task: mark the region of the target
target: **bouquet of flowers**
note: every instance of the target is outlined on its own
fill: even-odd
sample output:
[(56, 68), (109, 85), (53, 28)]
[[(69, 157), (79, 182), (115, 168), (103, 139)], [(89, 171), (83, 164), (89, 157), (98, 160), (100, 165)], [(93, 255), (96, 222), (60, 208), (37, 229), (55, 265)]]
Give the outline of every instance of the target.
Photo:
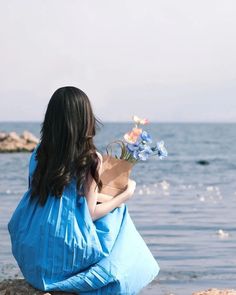
[(151, 156), (157, 155), (161, 160), (168, 155), (167, 151), (164, 145), (164, 141), (156, 142), (156, 145), (152, 147), (149, 145), (152, 143), (152, 139), (150, 135), (147, 131), (142, 130), (138, 125), (145, 125), (149, 123), (148, 119), (141, 119), (136, 116), (132, 116), (133, 120), (135, 123), (135, 127), (129, 132), (124, 135), (125, 144), (124, 144), (122, 152), (122, 159), (136, 163), (139, 161), (145, 161)]
[[(146, 161), (150, 157), (156, 155), (160, 159), (167, 157), (168, 153), (165, 147), (163, 140), (156, 142), (154, 146), (151, 145), (153, 141), (150, 134), (146, 131), (141, 128), (140, 129), (140, 125), (145, 125), (149, 123), (149, 119), (142, 119), (134, 115), (132, 118), (135, 124), (131, 131), (125, 133), (122, 140), (117, 140), (112, 142), (108, 144), (107, 149), (107, 155), (103, 155), (103, 171), (101, 175), (101, 179), (103, 183), (103, 187), (101, 193), (109, 195), (113, 197), (125, 190), (127, 187), (128, 179), (131, 172), (133, 166), (140, 161)], [(117, 142), (121, 147), (121, 155), (118, 157), (116, 154), (114, 157), (108, 153), (108, 147)]]

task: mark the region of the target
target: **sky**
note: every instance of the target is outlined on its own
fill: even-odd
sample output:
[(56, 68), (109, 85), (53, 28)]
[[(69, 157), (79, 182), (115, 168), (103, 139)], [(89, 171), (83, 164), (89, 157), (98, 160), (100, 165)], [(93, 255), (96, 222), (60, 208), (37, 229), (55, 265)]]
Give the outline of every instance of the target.
[(167, 0), (163, 1), (155, 0), (142, 1), (138, 0), (101, 0), (97, 1), (85, 0), (34, 0), (14, 0), (0, 2), (0, 121), (42, 121), (49, 99), (57, 88), (68, 85), (80, 88), (87, 94), (92, 104), (94, 112), (102, 121), (129, 121), (135, 115), (157, 122), (236, 122), (236, 0)]

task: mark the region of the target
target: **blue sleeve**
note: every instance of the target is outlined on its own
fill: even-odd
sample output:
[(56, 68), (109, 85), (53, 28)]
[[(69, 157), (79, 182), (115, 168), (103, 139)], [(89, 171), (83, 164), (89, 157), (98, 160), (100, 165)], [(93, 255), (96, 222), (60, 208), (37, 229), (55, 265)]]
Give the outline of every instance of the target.
[(40, 144), (38, 144), (33, 151), (30, 158), (29, 165), (28, 181), (28, 188), (30, 188), (32, 177), (33, 174), (37, 164), (36, 157), (35, 159), (36, 155), (36, 152), (39, 145)]

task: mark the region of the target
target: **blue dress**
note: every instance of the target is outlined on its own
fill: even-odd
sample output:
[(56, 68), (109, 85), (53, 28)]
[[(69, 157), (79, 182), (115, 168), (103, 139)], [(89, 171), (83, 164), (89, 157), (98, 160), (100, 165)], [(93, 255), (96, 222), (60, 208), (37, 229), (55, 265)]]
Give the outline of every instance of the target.
[[(75, 179), (64, 190), (61, 199), (49, 195), (44, 207), (37, 205), (37, 201), (29, 202), (31, 187), (26, 191), (12, 215), (8, 223), (8, 230), (11, 238), (12, 252), (26, 281), (34, 287), (43, 291), (60, 291), (91, 295), (106, 294), (136, 294), (158, 275), (160, 268), (146, 244), (133, 223), (126, 204), (114, 209), (106, 215), (94, 221), (91, 218), (85, 196), (77, 193)], [(30, 181), (36, 165), (35, 149), (31, 155), (29, 167), (29, 177)]]

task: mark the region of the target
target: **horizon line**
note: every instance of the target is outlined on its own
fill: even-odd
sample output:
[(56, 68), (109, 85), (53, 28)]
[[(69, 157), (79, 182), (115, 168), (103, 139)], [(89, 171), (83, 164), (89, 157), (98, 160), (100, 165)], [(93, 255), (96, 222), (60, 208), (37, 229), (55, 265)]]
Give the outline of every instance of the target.
[[(171, 124), (175, 123), (180, 124), (187, 124), (191, 123), (202, 124), (235, 124), (236, 122), (236, 121), (152, 121), (150, 120), (149, 124), (155, 123), (166, 124)], [(10, 120), (12, 121), (8, 120), (1, 121), (0, 119), (0, 124), (3, 123), (41, 123), (44, 121), (30, 121), (16, 120), (18, 121)], [(104, 121), (99, 120), (103, 123), (129, 123), (133, 122), (132, 120), (126, 121)]]

